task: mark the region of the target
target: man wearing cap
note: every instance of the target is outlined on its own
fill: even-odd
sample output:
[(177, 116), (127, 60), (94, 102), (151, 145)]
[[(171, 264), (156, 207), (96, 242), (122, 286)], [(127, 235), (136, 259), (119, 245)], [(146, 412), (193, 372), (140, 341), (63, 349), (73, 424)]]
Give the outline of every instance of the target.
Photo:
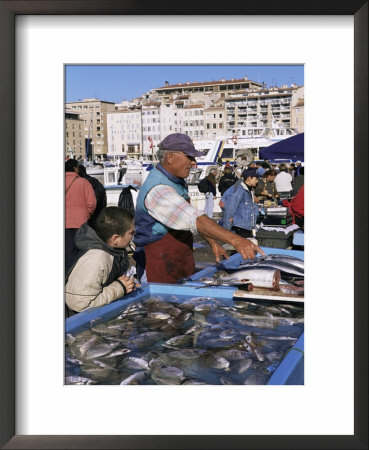
[(176, 133), (168, 136), (160, 143), (157, 155), (159, 163), (150, 173), (140, 189), (137, 199), (135, 219), (135, 228), (136, 232), (134, 241), (136, 245), (135, 257), (137, 264), (137, 273), (141, 281), (170, 283), (174, 283), (194, 273), (196, 268), (193, 256), (193, 233), (198, 233), (210, 244), (216, 260), (219, 263), (222, 256), (228, 259), (226, 251), (216, 240), (232, 245), (245, 259), (254, 258), (256, 252), (264, 253), (250, 241), (225, 230), (204, 214), (200, 215), (197, 209), (191, 206), (187, 186), (185, 180), (189, 174), (192, 160), (203, 154), (196, 150), (190, 138), (186, 134)]
[(258, 215), (258, 207), (255, 203), (254, 198), (254, 189), (258, 182), (257, 170), (254, 168), (247, 168), (242, 173), (242, 177), (232, 186), (226, 191), (225, 195), (222, 199), (224, 203), (223, 216), (223, 227), (245, 238), (252, 237), (253, 235), (253, 229), (255, 228)]

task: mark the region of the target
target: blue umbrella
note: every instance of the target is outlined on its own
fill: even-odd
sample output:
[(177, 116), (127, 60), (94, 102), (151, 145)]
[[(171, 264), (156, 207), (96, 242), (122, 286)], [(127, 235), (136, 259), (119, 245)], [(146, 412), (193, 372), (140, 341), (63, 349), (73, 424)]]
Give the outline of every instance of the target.
[(267, 159), (271, 160), (280, 159), (289, 159), (293, 161), (304, 161), (304, 133), (300, 133), (296, 135), (286, 139), (280, 141), (268, 147), (259, 150), (259, 155), (260, 159)]

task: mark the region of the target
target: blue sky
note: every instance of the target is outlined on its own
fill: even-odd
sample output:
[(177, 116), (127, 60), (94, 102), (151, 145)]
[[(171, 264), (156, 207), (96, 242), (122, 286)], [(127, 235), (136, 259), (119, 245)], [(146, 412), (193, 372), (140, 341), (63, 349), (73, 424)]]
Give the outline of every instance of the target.
[(304, 85), (304, 70), (303, 65), (68, 65), (65, 69), (65, 88), (66, 102), (71, 102), (93, 97), (103, 100), (118, 103), (124, 100), (130, 100), (137, 97), (154, 88), (164, 86), (166, 80), (171, 84), (175, 84), (179, 82), (212, 81), (223, 79), (241, 78), (246, 76), (253, 81), (266, 83), (266, 87), (285, 84), (290, 85), (294, 83), (300, 86)]

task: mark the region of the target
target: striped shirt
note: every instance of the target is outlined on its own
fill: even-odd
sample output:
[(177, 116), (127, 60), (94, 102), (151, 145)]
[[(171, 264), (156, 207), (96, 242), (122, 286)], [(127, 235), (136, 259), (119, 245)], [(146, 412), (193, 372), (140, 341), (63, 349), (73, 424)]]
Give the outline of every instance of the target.
[(196, 219), (200, 215), (199, 211), (178, 194), (174, 188), (166, 185), (157, 185), (150, 190), (145, 199), (145, 206), (151, 216), (159, 222), (172, 229), (190, 231), (197, 235)]

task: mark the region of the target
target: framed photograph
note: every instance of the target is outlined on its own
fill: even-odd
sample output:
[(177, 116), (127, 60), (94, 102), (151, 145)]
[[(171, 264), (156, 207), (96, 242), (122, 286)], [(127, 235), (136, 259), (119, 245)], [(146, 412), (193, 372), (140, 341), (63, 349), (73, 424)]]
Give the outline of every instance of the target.
[[(124, 1), (0, 1), (0, 67), (2, 156), (1, 179), (6, 205), (1, 222), (1, 325), (0, 442), (3, 448), (281, 448), (367, 448), (367, 272), (367, 168), (368, 4), (364, 1), (321, 2), (317, 3), (282, 1), (237, 2), (233, 5), (213, 5), (208, 2), (172, 5), (159, 1), (149, 5), (137, 1), (133, 6)], [(306, 162), (309, 167), (306, 201), (307, 218), (305, 222), (308, 237), (306, 307), (307, 325), (305, 386), (219, 386), (180, 386), (133, 386), (64, 386), (63, 355), (63, 256), (64, 68), (66, 64), (161, 64), (304, 64), (306, 97)]]

